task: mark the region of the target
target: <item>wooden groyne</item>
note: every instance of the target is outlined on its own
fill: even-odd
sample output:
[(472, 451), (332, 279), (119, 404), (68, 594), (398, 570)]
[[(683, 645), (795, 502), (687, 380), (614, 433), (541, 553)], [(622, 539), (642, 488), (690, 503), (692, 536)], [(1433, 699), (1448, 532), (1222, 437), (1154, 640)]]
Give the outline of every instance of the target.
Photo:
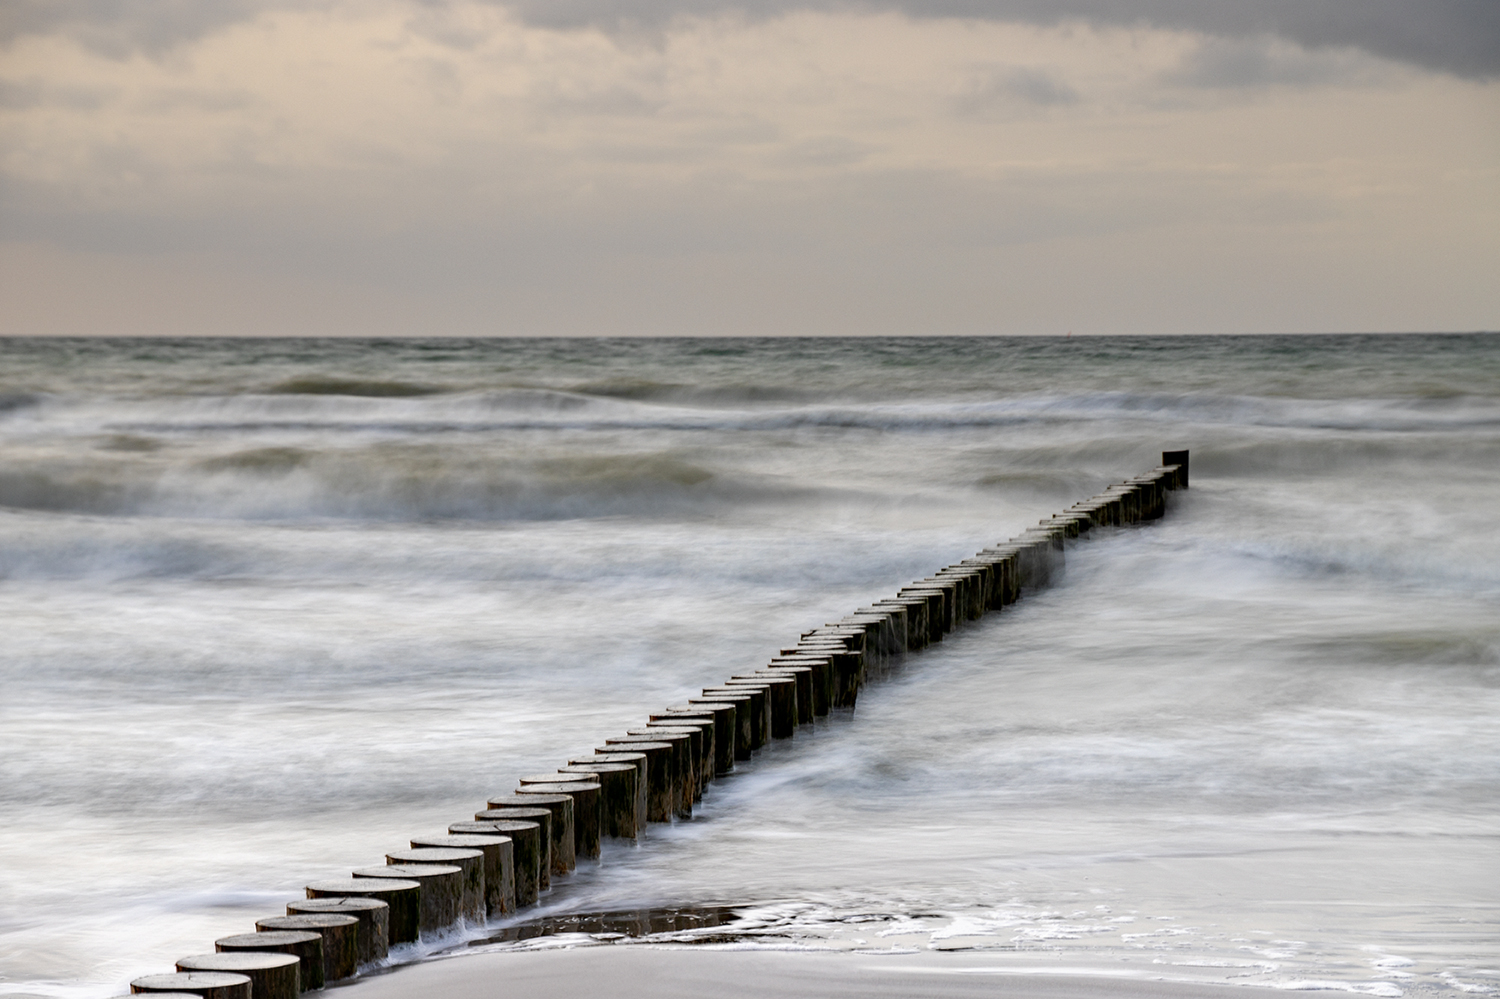
[(747, 670), (649, 716), (640, 726), (599, 742), (592, 756), (573, 757), (555, 772), (523, 776), (514, 792), (490, 798), (471, 818), (450, 824), (445, 835), (418, 837), (385, 856), (385, 864), (355, 869), (352, 876), (312, 882), (282, 915), (258, 920), (255, 932), (216, 940), (215, 952), (181, 958), (174, 972), (133, 980), (132, 993), (177, 993), (217, 999), (282, 999), (315, 989), (387, 960), (390, 947), (430, 939), (536, 904), (553, 879), (573, 869), (578, 857), (599, 857), (601, 838), (633, 840), (646, 834), (650, 824), (691, 816), (706, 787), (771, 741), (792, 738), (797, 729), (835, 711), (853, 711), (860, 689), (898, 657), (918, 652), (956, 628), (1015, 602), (1032, 590), (1047, 586), (1061, 568), (1066, 543), (1097, 528), (1127, 527), (1161, 518), (1167, 510), (1169, 492), (1188, 487), (1188, 451), (1167, 451), (1158, 467), (1118, 483), (1015, 536), (901, 588), (893, 595), (803, 634), (758, 669)]

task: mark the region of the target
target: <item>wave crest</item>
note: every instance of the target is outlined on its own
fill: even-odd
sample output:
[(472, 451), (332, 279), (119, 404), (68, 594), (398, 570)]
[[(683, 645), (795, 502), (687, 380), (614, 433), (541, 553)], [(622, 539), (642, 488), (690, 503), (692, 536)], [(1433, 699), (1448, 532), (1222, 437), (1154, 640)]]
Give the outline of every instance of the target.
[(471, 456), (460, 446), (382, 445), (358, 449), (255, 448), (195, 459), (111, 460), (114, 455), (68, 467), (7, 468), (0, 472), (0, 506), (26, 510), (100, 515), (169, 516), (263, 520), (322, 518), (374, 520), (531, 520), (692, 514), (695, 510), (788, 498), (802, 492), (743, 477), (728, 476), (671, 453), (587, 454), (520, 459)]
[(436, 387), (407, 382), (391, 380), (343, 378), (332, 376), (301, 376), (281, 382), (266, 390), (271, 394), (314, 395), (338, 395), (377, 398), (396, 398), (425, 396), (439, 394), (445, 390)]

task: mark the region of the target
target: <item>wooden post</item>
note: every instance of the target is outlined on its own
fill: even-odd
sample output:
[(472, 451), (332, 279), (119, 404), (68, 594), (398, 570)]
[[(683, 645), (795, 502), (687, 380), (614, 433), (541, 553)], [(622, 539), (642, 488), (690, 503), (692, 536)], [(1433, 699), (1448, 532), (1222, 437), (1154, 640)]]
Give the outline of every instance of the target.
[(929, 601), (928, 610), (929, 622), (936, 624), (933, 634), (936, 640), (941, 640), (943, 636), (952, 631), (955, 625), (954, 610), (954, 586), (946, 585), (915, 583), (902, 588), (898, 592), (898, 596), (919, 596)]
[(299, 966), (301, 962), (295, 954), (239, 951), (188, 956), (175, 963), (177, 972), (225, 972), (243, 975), (250, 979), (251, 995), (256, 999), (297, 999), (301, 992)]
[(884, 612), (888, 611), (901, 614), (905, 623), (905, 652), (917, 652), (929, 644), (929, 626), (926, 615), (927, 602), (923, 599), (895, 597), (875, 602), (869, 609), (873, 612)]
[(485, 851), (477, 847), (422, 845), (413, 844), (411, 849), (394, 851), (386, 855), (388, 865), (449, 865), (459, 867), (462, 872), (462, 888), (459, 917), (467, 921), (482, 924), (486, 918), (488, 887), (486, 874), (489, 864)]
[(308, 899), (321, 899), (345, 896), (366, 897), (385, 902), (387, 906), (387, 946), (418, 941), (420, 934), (420, 884), (414, 881), (390, 878), (378, 880), (360, 878), (325, 879), (308, 885), (305, 889)]
[(859, 687), (863, 685), (866, 656), (864, 652), (828, 643), (816, 644), (800, 645), (790, 653), (784, 653), (778, 660), (792, 658), (821, 659), (825, 658), (829, 661), (831, 673), (830, 684), (830, 707), (854, 707)]
[(746, 674), (731, 677), (724, 683), (728, 689), (757, 688), (764, 690), (766, 698), (766, 714), (771, 737), (775, 739), (789, 738), (794, 735), (797, 722), (796, 682), (794, 677), (780, 678)]
[(132, 994), (176, 995), (187, 994), (203, 999), (251, 999), (251, 978), (242, 974), (217, 972), (188, 972), (145, 976), (133, 980), (130, 985)]
[(356, 896), (334, 896), (296, 900), (286, 905), (288, 917), (296, 918), (301, 915), (334, 917), (343, 916), (355, 918), (358, 922), (357, 933), (357, 964), (368, 964), (385, 959), (388, 955), (390, 910), (386, 902), (376, 898)]
[(215, 940), (215, 950), (220, 953), (269, 952), (292, 955), (299, 959), (300, 991), (322, 990), (325, 982), (324, 967), (323, 939), (320, 933), (303, 930), (283, 930), (234, 935)]
[[(691, 817), (692, 805), (695, 800), (699, 762), (694, 753), (695, 744), (701, 747), (701, 733), (697, 730), (675, 730), (642, 728), (627, 731), (625, 739), (642, 739), (665, 743), (672, 747), (674, 787), (673, 814), (679, 817)], [(610, 738), (605, 744), (612, 744), (616, 741)]]
[(588, 777), (596, 780), (600, 787), (599, 793), (601, 818), (600, 835), (616, 838), (635, 839), (637, 831), (638, 797), (639, 769), (634, 763), (614, 763), (603, 761), (584, 765), (572, 764), (558, 769), (560, 774), (569, 777)]
[(729, 678), (725, 685), (732, 688), (743, 686), (758, 686), (766, 688), (770, 718), (771, 736), (776, 739), (790, 738), (794, 736), (798, 718), (797, 697), (797, 681), (793, 676), (780, 677), (747, 673)]
[(1179, 450), (1175, 451), (1163, 451), (1162, 456), (1162, 466), (1177, 466), (1176, 472), (1171, 488), (1187, 489), (1189, 485), (1189, 450)]
[[(550, 836), (551, 840), (550, 855), (551, 874), (558, 875), (567, 873), (576, 867), (576, 851), (574, 806), (572, 797), (565, 794), (539, 792), (523, 796), (515, 795), (490, 799), (488, 803), (490, 809), (513, 807), (544, 807), (551, 813)], [(476, 814), (476, 820), (480, 820), (486, 816)]]
[[(512, 913), (520, 906), (535, 904), (540, 886), (539, 873), (542, 863), (542, 842), (541, 826), (536, 820), (498, 820), (451, 823), (447, 830), (458, 846), (456, 839), (470, 836), (501, 839), (509, 841), (509, 849), (502, 847), (498, 850), (501, 862), (499, 898), (495, 900), (496, 890), (491, 884), (487, 867), (486, 882), (489, 898), (499, 902), (500, 908), (496, 911), (507, 914)], [(487, 849), (467, 844), (472, 848)], [(508, 890), (504, 881), (508, 877)]]
[(622, 752), (641, 753), (647, 757), (647, 819), (651, 822), (670, 822), (675, 813), (680, 793), (680, 780), (677, 769), (677, 746), (651, 737), (635, 737), (625, 736), (606, 740), (606, 746), (596, 747), (596, 755), (610, 756)]
[(729, 744), (733, 755), (733, 760), (749, 760), (753, 754), (754, 732), (751, 705), (752, 697), (749, 693), (723, 691), (716, 695), (705, 694), (700, 698), (688, 698), (688, 708), (701, 708), (719, 704), (730, 704), (734, 706), (733, 724), (734, 730)]
[(799, 726), (813, 724), (815, 718), (814, 667), (808, 664), (774, 662), (764, 670), (756, 673), (766, 675), (792, 675), (796, 683), (795, 694), (797, 717), (796, 721)]
[(734, 702), (724, 701), (718, 702), (701, 700), (697, 702), (671, 706), (659, 717), (668, 718), (680, 716), (696, 716), (711, 715), (714, 721), (714, 777), (730, 772), (733, 768), (735, 757), (737, 707)]
[[(486, 823), (521, 821), (539, 825), (539, 836), (537, 890), (544, 891), (550, 888), (553, 813), (549, 808), (538, 805), (533, 807), (517, 807), (511, 806), (487, 809), (476, 813), (474, 821)], [(522, 898), (522, 884), (518, 880), (518, 904), (530, 904), (536, 901), (536, 897)], [(458, 833), (472, 830), (456, 828), (467, 824), (459, 823), (449, 827), (449, 832)], [(507, 830), (505, 835), (515, 835)]]
[(575, 866), (577, 857), (597, 859), (600, 852), (599, 840), (601, 816), (600, 785), (592, 781), (567, 781), (567, 775), (557, 774), (558, 779), (550, 783), (524, 784), (515, 791), (513, 800), (526, 801), (560, 795), (570, 798), (572, 802), (572, 854), (569, 858), (570, 869)]
[(431, 864), (389, 864), (383, 867), (360, 868), (351, 873), (356, 880), (372, 879), (383, 880), (392, 878), (416, 882), (418, 886), (419, 935), (435, 935), (446, 931), (460, 918), (464, 894), (464, 871), (458, 866)]
[(569, 768), (576, 766), (586, 768), (597, 763), (630, 765), (636, 769), (635, 788), (635, 812), (633, 821), (634, 837), (644, 835), (648, 821), (649, 783), (649, 772), (647, 755), (643, 753), (600, 753), (592, 757), (569, 758)]
[[(750, 753), (762, 747), (770, 738), (768, 695), (764, 689), (739, 687), (721, 686), (702, 689), (703, 697), (711, 699), (726, 694), (750, 697), (748, 710), (741, 712), (748, 720), (749, 730), (749, 747)], [(749, 754), (741, 758), (737, 740), (737, 758), (749, 759)], [(741, 719), (741, 724), (745, 725), (745, 720)]]
[(603, 802), (602, 787), (594, 776), (554, 771), (548, 774), (537, 774), (520, 778), (516, 795), (523, 796), (533, 794), (567, 794), (574, 799), (574, 832), (575, 858), (597, 859), (600, 854), (600, 839), (603, 834)]
[(323, 982), (331, 982), (354, 976), (360, 962), (360, 921), (356, 916), (333, 913), (310, 913), (265, 918), (256, 922), (256, 930), (262, 932), (295, 931), (316, 932), (322, 939)]
[(828, 715), (835, 696), (835, 673), (832, 654), (819, 655), (809, 652), (778, 656), (771, 659), (769, 668), (778, 668), (784, 666), (807, 668), (811, 673), (808, 685), (807, 704), (804, 705), (803, 689), (799, 686), (798, 695), (799, 713), (806, 707), (814, 718)]
[(695, 800), (700, 800), (707, 784), (712, 782), (717, 772), (716, 762), (717, 754), (717, 724), (711, 712), (685, 713), (662, 712), (649, 715), (646, 729), (663, 728), (698, 729), (700, 734), (697, 744), (698, 758), (698, 768), (695, 778)]

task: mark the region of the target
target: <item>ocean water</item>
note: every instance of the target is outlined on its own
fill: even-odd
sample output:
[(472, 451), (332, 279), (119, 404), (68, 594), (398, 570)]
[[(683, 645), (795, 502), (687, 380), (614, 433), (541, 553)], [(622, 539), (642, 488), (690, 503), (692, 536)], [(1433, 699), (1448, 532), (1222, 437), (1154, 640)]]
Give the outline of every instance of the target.
[[(0, 991), (101, 998), (282, 908), (308, 880), (344, 874), (509, 792), (519, 775), (550, 769), (832, 619), (1157, 462), (1163, 448), (1192, 449), (1192, 486), (1154, 526), (1099, 533), (1070, 549), (1062, 581), (908, 659), (862, 693), (857, 711), (803, 730), (712, 786), (696, 814), (561, 878), (533, 916), (679, 906), (734, 906), (733, 926), (657, 936), (658, 944), (860, 950), (883, 962), (937, 950), (983, 951), (1002, 969), (1039, 974), (1060, 969), (1394, 996), (1500, 992), (1500, 336), (789, 340), (0, 340)], [(600, 943), (578, 934), (502, 946)]]

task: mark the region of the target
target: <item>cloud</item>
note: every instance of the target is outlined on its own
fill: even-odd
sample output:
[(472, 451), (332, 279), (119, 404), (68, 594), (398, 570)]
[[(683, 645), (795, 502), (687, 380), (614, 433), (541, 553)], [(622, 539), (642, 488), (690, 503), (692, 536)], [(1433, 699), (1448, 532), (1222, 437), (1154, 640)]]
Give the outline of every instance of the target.
[(1467, 78), (1489, 78), (1500, 75), (1500, 4), (1492, 0), (870, 0), (853, 4), (841, 0), (516, 0), (512, 6), (531, 23), (557, 27), (654, 25), (685, 15), (700, 16), (717, 11), (735, 11), (751, 16), (771, 16), (799, 9), (845, 10), (855, 8), (894, 10), (913, 18), (955, 17), (1050, 26), (1074, 20), (1099, 26), (1138, 26), (1192, 31), (1233, 39), (1269, 34), (1311, 48), (1355, 47), (1383, 57)]
[[(1500, 4), (1493, 0), (485, 0), (513, 10), (529, 24), (562, 29), (601, 28), (614, 32), (659, 31), (674, 20), (730, 14), (752, 18), (775, 17), (797, 11), (895, 11), (912, 18), (959, 18), (1049, 26), (1072, 22), (1108, 27), (1144, 27), (1191, 31), (1231, 40), (1270, 35), (1309, 48), (1355, 48), (1386, 58), (1474, 80), (1500, 76)], [(31, 34), (64, 32), (97, 51), (120, 57), (139, 51), (154, 54), (271, 10), (332, 8), (333, 0), (9, 0), (0, 11), (0, 44)], [(434, 37), (459, 47), (477, 44), (476, 33), (447, 24)], [(425, 0), (423, 7), (437, 12), (458, 0)]]
[(1015, 103), (1039, 107), (1073, 104), (1079, 100), (1079, 93), (1057, 73), (1046, 67), (1014, 66), (984, 66), (976, 71), (955, 104), (961, 112), (979, 114)]
[(11, 39), (0, 74), (1, 182), (0, 331), (353, 332), (1023, 332), (1052, 329), (1208, 331), (1482, 325), (1500, 304), (1486, 270), (1500, 251), (1498, 85), (1383, 62), (1351, 47), (1311, 48), (1259, 29), (1235, 35), (1062, 21), (914, 16), (866, 7), (768, 16), (677, 16), (659, 3), (655, 28), (613, 32), (587, 28), (600, 9), (577, 3), (566, 28), (545, 28), (487, 0), (355, 0), (267, 5), (251, 20), (217, 22), (116, 1), (93, 23), (86, 8), (60, 0), (52, 30), (8, 21)]
[(59, 0), (8, 0), (0, 9), (0, 45), (28, 35), (64, 34), (95, 52), (120, 59), (139, 52), (156, 55), (230, 25), (252, 19), (267, 10), (291, 6), (312, 6), (305, 0), (291, 0), (285, 3), (274, 0)]
[(1338, 82), (1349, 83), (1373, 76), (1370, 60), (1344, 50), (1336, 54), (1321, 54), (1268, 37), (1240, 39), (1209, 38), (1186, 54), (1178, 66), (1163, 76), (1163, 81), (1173, 85), (1219, 89), (1240, 89), (1273, 86), (1308, 87)]

